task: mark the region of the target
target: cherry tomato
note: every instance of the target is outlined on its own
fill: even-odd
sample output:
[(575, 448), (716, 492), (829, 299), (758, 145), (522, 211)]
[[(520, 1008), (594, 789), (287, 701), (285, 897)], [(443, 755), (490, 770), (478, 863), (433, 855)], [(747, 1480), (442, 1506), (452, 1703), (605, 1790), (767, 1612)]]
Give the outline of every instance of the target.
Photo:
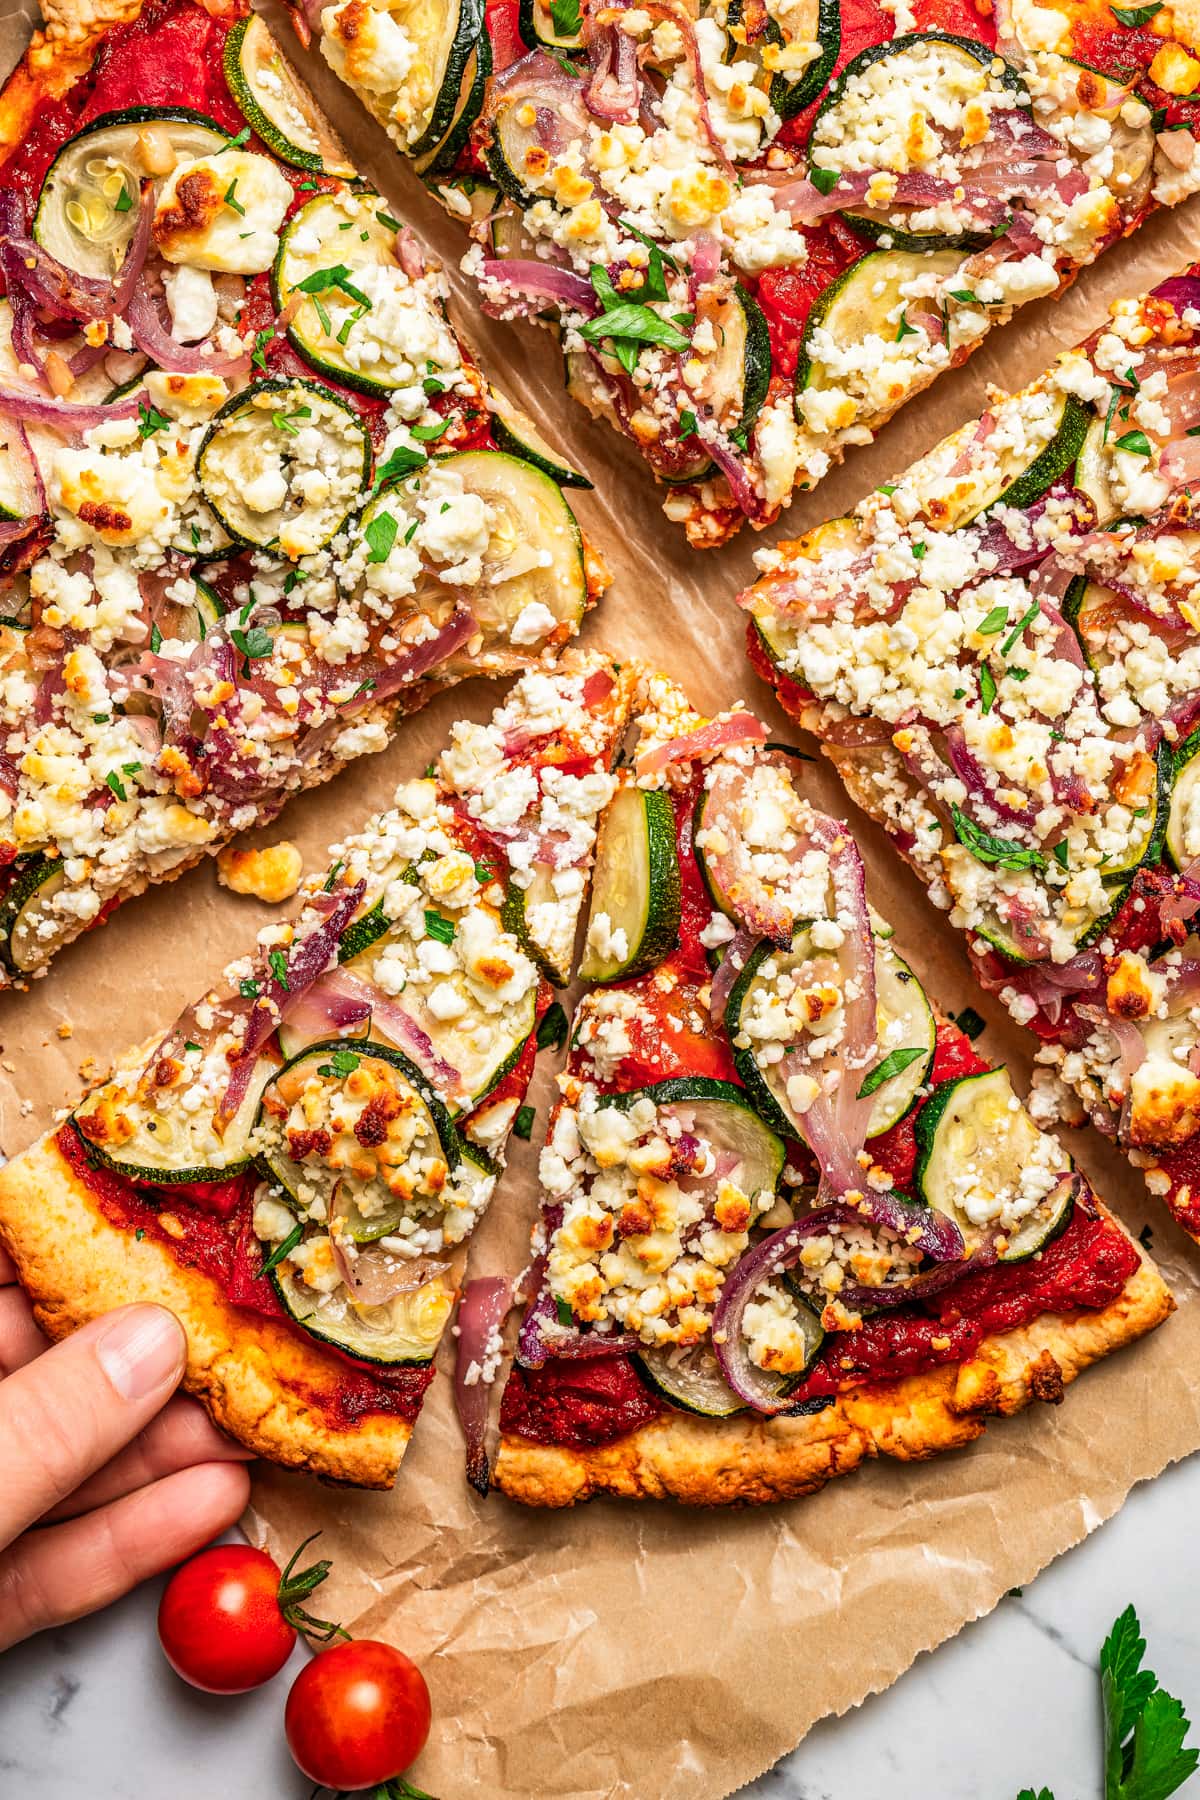
[(290, 1691), (285, 1710), (285, 1730), (290, 1751), (300, 1770), (313, 1782), (338, 1790), (368, 1788), (392, 1779), (406, 1770), (422, 1749), (430, 1729), (431, 1707), (428, 1689), (419, 1669), (409, 1658), (383, 1641), (356, 1640), (338, 1644), (315, 1657), (298, 1675)]
[(331, 1565), (323, 1560), (300, 1572), (295, 1566), (311, 1538), (299, 1547), (283, 1572), (267, 1553), (246, 1545), (213, 1546), (189, 1560), (173, 1574), (163, 1594), (158, 1613), (158, 1635), (168, 1662), (185, 1681), (206, 1692), (239, 1694), (270, 1680), (284, 1666), (295, 1644), (298, 1627), (326, 1641), (340, 1632), (336, 1624), (313, 1618), (301, 1605), (325, 1578)]
[(231, 1545), (206, 1549), (177, 1570), (166, 1587), (158, 1611), (158, 1632), (165, 1655), (176, 1672), (193, 1686), (212, 1693), (238, 1693), (257, 1687), (277, 1674), (291, 1654), (297, 1634), (281, 1613), (278, 1598), (281, 1571), (270, 1555), (249, 1546)]

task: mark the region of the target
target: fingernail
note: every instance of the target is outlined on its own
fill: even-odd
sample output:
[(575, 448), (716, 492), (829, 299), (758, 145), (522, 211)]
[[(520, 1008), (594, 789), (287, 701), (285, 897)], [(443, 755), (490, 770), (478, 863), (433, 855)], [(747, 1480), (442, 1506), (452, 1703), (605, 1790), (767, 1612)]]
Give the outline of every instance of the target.
[(127, 1401), (146, 1398), (178, 1375), (185, 1352), (184, 1336), (178, 1320), (164, 1308), (148, 1305), (133, 1308), (119, 1315), (101, 1335), (96, 1346), (97, 1358), (114, 1389)]

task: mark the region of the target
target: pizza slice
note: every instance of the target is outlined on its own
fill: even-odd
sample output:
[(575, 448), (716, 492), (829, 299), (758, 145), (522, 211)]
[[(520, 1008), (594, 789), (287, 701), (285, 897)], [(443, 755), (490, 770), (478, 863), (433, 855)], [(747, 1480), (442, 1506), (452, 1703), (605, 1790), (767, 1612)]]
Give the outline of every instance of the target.
[[(567, 655), (557, 673), (533, 672), (517, 683), (488, 725), (458, 724), (434, 771), (399, 787), (393, 807), (334, 850), (329, 876), (310, 885), (294, 921), (265, 927), (251, 953), (229, 966), (224, 982), (130, 1056), (55, 1129), (0, 1171), (0, 1229), (44, 1329), (57, 1339), (104, 1310), (134, 1300), (157, 1300), (178, 1312), (190, 1338), (186, 1385), (230, 1434), (273, 1461), (367, 1487), (391, 1484), (433, 1374), (432, 1359), (454, 1304), (471, 1232), (490, 1200), (531, 1074), (550, 989), (534, 958), (553, 966), (574, 936), (600, 811), (614, 788), (609, 770), (629, 712), (629, 678), (602, 655)], [(546, 890), (521, 916), (521, 939), (504, 926), (506, 900)]]
[(153, 881), (169, 878), (354, 758), (384, 748), (398, 720), (440, 687), (474, 673), (512, 674), (555, 656), (607, 581), (562, 492), (581, 478), (548, 456), (488, 385), (447, 314), (448, 283), (406, 226), (362, 182), (260, 19), (238, 0), (208, 7), (186, 0), (58, 6), (0, 95), (0, 750), (0, 987), (41, 972), (56, 949)]
[(929, 998), (867, 897), (862, 861), (846, 825), (816, 812), (797, 787), (795, 752), (766, 742), (762, 725), (741, 709), (705, 721), (669, 681), (650, 680), (637, 750), (601, 826), (583, 972), (592, 985), (576, 1012), (567, 1067), (542, 1154), (538, 1284), (503, 1397), (496, 1485), (518, 1501), (558, 1507), (602, 1493), (707, 1504), (763, 1501), (808, 1493), (875, 1454), (917, 1460), (977, 1438), (987, 1416), (1051, 1401), (1089, 1364), (1161, 1323), (1174, 1305), (1154, 1266), (1105, 1208), (1054, 1135), (1034, 1124), (1003, 1067), (992, 1067)]
[(855, 799), (884, 826), (967, 942), (976, 974), (1042, 1042), (1046, 1105), (1088, 1115), (1123, 1147), (1186, 1229), (1200, 1238), (1200, 944), (1194, 932), (1199, 899), (1200, 553), (1193, 490), (1200, 479), (1200, 276), (1185, 272), (1144, 297), (1115, 305), (1111, 320), (1025, 392), (1001, 399), (854, 511), (763, 559), (764, 576), (742, 599), (751, 614), (751, 652), (786, 707), (819, 737)]
[(840, 0), (659, 0), (629, 7), (598, 0), (440, 0), (418, 7), (380, 0), (302, 6), (302, 36), (319, 29), (321, 51), (475, 240), (464, 264), (489, 312), (553, 325), (572, 395), (629, 439), (667, 489), (664, 509), (699, 547), (721, 544), (747, 519), (760, 528), (943, 370), (956, 364), (1024, 302), (1059, 291), (1104, 248), (1199, 186), (1196, 23), (1181, 7), (1045, 9), (1022, 0), (840, 4)]

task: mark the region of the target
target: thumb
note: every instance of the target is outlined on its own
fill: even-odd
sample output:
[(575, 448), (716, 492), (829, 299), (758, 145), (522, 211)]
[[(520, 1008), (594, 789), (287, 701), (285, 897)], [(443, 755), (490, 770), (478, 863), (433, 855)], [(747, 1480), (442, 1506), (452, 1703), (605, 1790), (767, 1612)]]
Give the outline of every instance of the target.
[(0, 1383), (0, 1452), (6, 1476), (0, 1488), (0, 1546), (9, 1542), (80, 1485), (140, 1431), (161, 1408), (182, 1379), (186, 1358), (186, 1337), (176, 1315), (157, 1305), (135, 1305), (101, 1316)]

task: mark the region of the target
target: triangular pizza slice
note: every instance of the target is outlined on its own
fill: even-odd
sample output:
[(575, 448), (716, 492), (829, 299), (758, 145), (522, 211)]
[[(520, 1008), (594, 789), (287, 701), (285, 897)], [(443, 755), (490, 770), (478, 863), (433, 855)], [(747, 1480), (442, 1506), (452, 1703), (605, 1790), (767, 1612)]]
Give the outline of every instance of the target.
[(816, 811), (803, 795), (802, 765), (742, 709), (704, 720), (674, 684), (655, 676), (645, 686), (637, 747), (601, 827), (583, 970), (591, 985), (576, 1012), (566, 1070), (542, 1154), (536, 1290), (502, 1400), (495, 1484), (514, 1499), (557, 1507), (598, 1494), (738, 1503), (805, 1494), (875, 1454), (919, 1459), (978, 1437), (988, 1414), (1014, 1412), (1035, 1398), (1055, 1402), (1082, 1368), (1165, 1319), (1173, 1303), (1154, 1266), (1099, 1200), (1058, 1139), (1031, 1119), (1003, 1067), (993, 1067), (937, 1008), (868, 898), (862, 860), (847, 826)]
[(460, 723), (436, 766), (397, 789), (393, 806), (338, 848), (291, 923), (269, 925), (218, 986), (132, 1054), (57, 1127), (0, 1172), (0, 1229), (44, 1328), (57, 1339), (103, 1310), (134, 1300), (157, 1300), (177, 1311), (189, 1334), (187, 1386), (233, 1436), (273, 1461), (369, 1487), (392, 1481), (433, 1373), (432, 1360), (455, 1300), (471, 1232), (491, 1197), (535, 1061), (538, 1024), (552, 997), (544, 973), (570, 955), (601, 810), (613, 791), (612, 763), (628, 718), (631, 678), (602, 654), (572, 653), (554, 673), (534, 671), (517, 682), (488, 724)]

